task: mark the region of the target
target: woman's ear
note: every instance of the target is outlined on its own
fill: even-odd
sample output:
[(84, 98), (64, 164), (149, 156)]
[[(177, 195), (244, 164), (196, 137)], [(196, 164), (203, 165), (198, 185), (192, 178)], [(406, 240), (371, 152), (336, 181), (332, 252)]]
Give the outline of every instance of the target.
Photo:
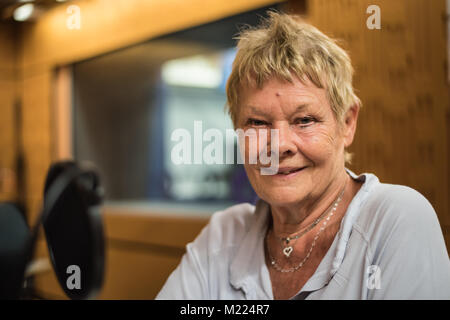
[(344, 117), (343, 122), (343, 126), (344, 144), (345, 148), (349, 147), (352, 144), (355, 132), (356, 132), (357, 121), (360, 108), (360, 104), (353, 104), (347, 111)]

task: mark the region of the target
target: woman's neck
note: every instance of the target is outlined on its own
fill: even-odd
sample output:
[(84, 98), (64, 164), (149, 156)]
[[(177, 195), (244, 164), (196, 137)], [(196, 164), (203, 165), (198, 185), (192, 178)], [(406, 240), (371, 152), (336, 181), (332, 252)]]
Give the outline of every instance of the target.
[(290, 206), (271, 206), (272, 216), (272, 226), (274, 234), (278, 237), (287, 237), (296, 233), (310, 225), (326, 211), (337, 199), (345, 186), (344, 192), (342, 195), (342, 200), (350, 189), (348, 185), (350, 184), (352, 180), (348, 174), (345, 172), (328, 185), (323, 193), (319, 196), (306, 198), (302, 202), (296, 203)]

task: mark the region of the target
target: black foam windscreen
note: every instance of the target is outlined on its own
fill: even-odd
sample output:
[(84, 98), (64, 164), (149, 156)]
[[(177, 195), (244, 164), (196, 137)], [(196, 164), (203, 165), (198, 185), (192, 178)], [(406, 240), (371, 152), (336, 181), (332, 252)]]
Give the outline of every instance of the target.
[(26, 265), (28, 260), (30, 240), (30, 231), (22, 212), (15, 205), (7, 203), (0, 203), (0, 299), (16, 299), (20, 298)]
[(71, 169), (73, 168), (77, 168), (77, 166), (75, 162), (71, 160), (66, 160), (68, 161), (63, 161), (52, 164), (49, 169), (47, 175), (44, 186), (44, 199), (45, 201), (45, 196), (48, 191), (49, 191), (50, 187), (61, 174), (65, 172), (65, 170)]
[[(80, 166), (72, 161), (65, 161), (52, 164), (47, 175), (44, 191), (44, 199), (43, 224), (52, 263), (61, 286), (70, 299), (88, 299), (96, 295), (103, 281), (104, 249), (102, 223), (98, 206), (102, 200), (101, 188), (99, 186), (99, 179), (96, 173), (85, 166)], [(80, 286), (75, 289), (68, 286), (67, 282), (72, 276), (68, 268), (77, 266), (81, 276), (79, 278)]]

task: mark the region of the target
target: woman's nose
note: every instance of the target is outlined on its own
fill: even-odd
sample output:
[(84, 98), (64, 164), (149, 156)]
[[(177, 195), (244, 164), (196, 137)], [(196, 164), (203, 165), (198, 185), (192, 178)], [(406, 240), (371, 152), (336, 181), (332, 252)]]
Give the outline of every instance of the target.
[(280, 157), (292, 155), (297, 152), (297, 147), (295, 143), (295, 132), (291, 128), (287, 121), (282, 122), (278, 123), (273, 128), (278, 130), (278, 140), (279, 138), (278, 150)]

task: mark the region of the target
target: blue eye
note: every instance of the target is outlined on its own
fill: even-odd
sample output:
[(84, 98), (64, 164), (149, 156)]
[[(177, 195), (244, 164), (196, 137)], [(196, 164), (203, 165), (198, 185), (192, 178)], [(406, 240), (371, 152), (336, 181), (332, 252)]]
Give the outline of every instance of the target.
[(315, 122), (316, 122), (316, 119), (313, 117), (308, 116), (308, 117), (297, 118), (295, 121), (296, 126), (297, 125), (300, 125), (302, 127), (306, 127), (310, 125)]
[(313, 117), (307, 116), (309, 117), (303, 117), (295, 119), (295, 125), (297, 125), (301, 128), (305, 128), (310, 126), (316, 122), (317, 122), (317, 119)]

